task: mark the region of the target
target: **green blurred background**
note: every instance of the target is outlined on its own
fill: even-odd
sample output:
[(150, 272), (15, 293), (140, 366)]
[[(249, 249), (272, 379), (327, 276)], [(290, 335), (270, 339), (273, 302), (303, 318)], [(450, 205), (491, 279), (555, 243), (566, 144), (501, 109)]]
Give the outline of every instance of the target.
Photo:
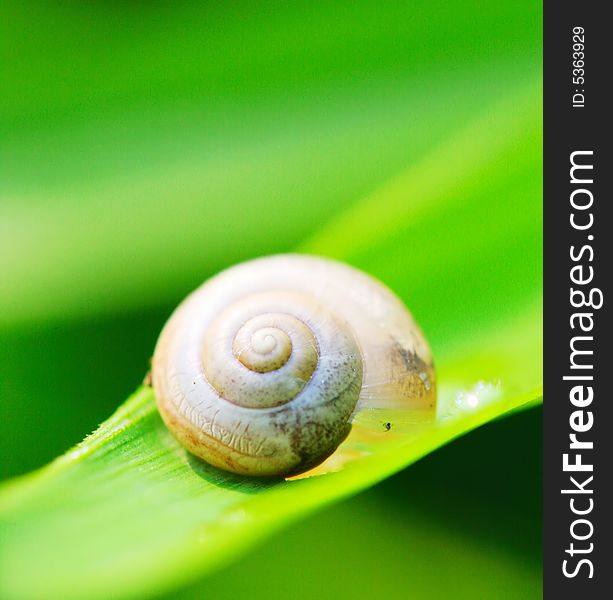
[[(160, 327), (179, 300), (208, 276), (223, 267), (253, 256), (295, 249), (369, 193), (540, 76), (542, 6), (536, 2), (255, 2), (108, 2), (71, 0), (67, 2), (22, 2), (2, 7), (0, 250), (0, 474), (4, 479), (39, 467), (91, 432), (141, 382)], [(533, 410), (493, 424), (441, 450), (372, 490), (325, 510), (279, 534), (244, 558), (176, 597), (363, 598), (536, 598), (541, 596), (541, 413)], [(349, 258), (385, 280), (419, 253), (396, 237), (378, 242), (387, 252), (355, 251)], [(429, 301), (411, 288), (409, 270), (395, 285), (404, 298), (415, 292), (413, 310), (436, 343), (447, 335)], [(530, 232), (514, 241), (517, 265), (532, 264), (541, 242)], [(493, 188), (475, 199), (475, 210), (496, 214), (505, 193)], [(508, 278), (508, 296), (535, 286), (540, 274), (536, 263), (527, 275)], [(417, 235), (460, 236), (453, 226), (429, 230), (425, 221)], [(441, 274), (433, 289), (444, 290), (459, 283)], [(538, 178), (540, 165), (532, 166), (530, 185)], [(458, 291), (456, 312), (461, 315), (462, 292)], [(540, 96), (534, 92), (534, 111), (540, 110)]]

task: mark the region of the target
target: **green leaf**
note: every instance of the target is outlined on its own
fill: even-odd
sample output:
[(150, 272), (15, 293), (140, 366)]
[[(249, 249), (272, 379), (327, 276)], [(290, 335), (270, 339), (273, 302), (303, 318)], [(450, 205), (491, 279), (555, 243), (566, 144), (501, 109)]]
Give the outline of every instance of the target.
[[(463, 95), (463, 88), (456, 76), (444, 75), (424, 81), (418, 94), (407, 75), (391, 83), (384, 78), (373, 87), (372, 81), (349, 89), (329, 87), (325, 99), (307, 97), (307, 106), (289, 101), (280, 110), (273, 99), (267, 107), (248, 106), (215, 117), (229, 124), (220, 131), (198, 113), (190, 118), (185, 131), (175, 125), (173, 113), (159, 107), (159, 120), (170, 123), (164, 129), (147, 123), (141, 114), (117, 118), (131, 134), (116, 151), (112, 123), (91, 124), (83, 131), (64, 133), (59, 143), (55, 132), (35, 137), (21, 131), (12, 145), (11, 157), (21, 152), (19, 165), (28, 165), (26, 173), (14, 172), (0, 188), (0, 268), (8, 294), (0, 294), (0, 327), (111, 313), (119, 309), (148, 307), (175, 300), (177, 290), (187, 291), (208, 274), (254, 255), (287, 251), (400, 168), (436, 147), (446, 131), (455, 129), (478, 112)], [(67, 174), (57, 183), (46, 181), (33, 185), (40, 173), (39, 156), (66, 161), (55, 173), (73, 168), (89, 139), (102, 140), (101, 158), (94, 156), (96, 176), (83, 181)], [(477, 78), (480, 83), (474, 93), (483, 103), (497, 101), (509, 80), (517, 79), (516, 68), (504, 64)], [(126, 173), (112, 171), (118, 152), (127, 161), (136, 154), (145, 162)], [(434, 109), (444, 115), (433, 125), (428, 117)], [(166, 162), (151, 149), (143, 158), (142, 146), (159, 150)], [(167, 144), (171, 126), (173, 130), (174, 145)], [(330, 253), (326, 242), (317, 253)], [(477, 77), (469, 71), (462, 76), (468, 80)]]
[[(538, 374), (517, 370), (525, 365), (506, 344), (510, 336), (503, 334), (497, 344), (487, 337), (479, 351), (496, 353), (496, 364), (482, 370), (479, 354), (464, 353), (465, 359), (478, 367), (475, 373), (465, 368), (441, 367), (440, 415), (435, 424), (416, 424), (402, 411), (378, 411), (360, 414), (351, 434), (336, 456), (347, 460), (339, 471), (296, 481), (266, 482), (227, 475), (187, 455), (173, 439), (159, 418), (150, 388), (142, 388), (88, 439), (46, 468), (5, 487), (0, 500), (2, 519), (2, 596), (9, 598), (67, 598), (123, 596), (169, 588), (212, 570), (293, 519), (375, 483), (459, 435), (509, 411), (522, 407), (540, 396)], [(538, 325), (538, 310), (513, 326), (511, 339), (528, 355), (535, 356), (533, 328)], [(484, 373), (498, 375), (496, 380), (481, 379)]]
[[(303, 248), (344, 258), (381, 277), (406, 300), (431, 340), (438, 366), (439, 402), (436, 422), (416, 422), (410, 411), (369, 411), (358, 414), (352, 432), (334, 456), (308, 478), (281, 482), (253, 480), (225, 474), (185, 454), (160, 421), (150, 388), (140, 388), (117, 412), (83, 443), (42, 470), (4, 485), (0, 493), (0, 596), (11, 598), (102, 598), (159, 593), (196, 578), (237, 557), (257, 541), (292, 520), (376, 483), (458, 436), (493, 419), (530, 405), (541, 398), (540, 167), (540, 95), (538, 85), (517, 90), (506, 103), (486, 107), (483, 117), (414, 162), (408, 170), (354, 207)], [(491, 210), (491, 197), (497, 198), (497, 210)]]
[(192, 2), (107, 5), (96, 3), (19, 2), (3, 5), (2, 40), (12, 53), (1, 71), (0, 122), (3, 151), (0, 187), (0, 327), (14, 328), (170, 304), (216, 270), (252, 256), (288, 250), (394, 173), (439, 146), (449, 132), (459, 128), (539, 69), (540, 5), (529, 0), (517, 3), (455, 2), (440, 10), (425, 0), (380, 5), (369, 0), (318, 4), (302, 1), (237, 9), (222, 4)]

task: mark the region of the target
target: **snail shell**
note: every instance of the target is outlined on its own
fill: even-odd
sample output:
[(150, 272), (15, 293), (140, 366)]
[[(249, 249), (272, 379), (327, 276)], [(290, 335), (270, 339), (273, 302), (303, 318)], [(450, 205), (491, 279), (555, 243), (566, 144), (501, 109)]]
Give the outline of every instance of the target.
[(319, 464), (336, 449), (350, 430), (352, 417), (360, 408), (407, 408), (433, 414), (436, 394), (434, 369), (430, 350), (416, 323), (400, 300), (378, 281), (353, 268), (331, 260), (302, 255), (280, 255), (250, 261), (228, 269), (203, 284), (178, 307), (162, 331), (153, 356), (152, 381), (160, 412), (171, 433), (192, 453), (225, 470), (253, 476), (297, 474)]

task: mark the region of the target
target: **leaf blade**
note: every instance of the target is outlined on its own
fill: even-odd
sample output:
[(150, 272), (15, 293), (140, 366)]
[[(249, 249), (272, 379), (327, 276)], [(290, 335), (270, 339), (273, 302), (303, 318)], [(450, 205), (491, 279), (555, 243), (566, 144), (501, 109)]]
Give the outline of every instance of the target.
[[(50, 598), (123, 596), (169, 589), (219, 566), (289, 521), (371, 485), (467, 431), (535, 401), (541, 394), (541, 317), (539, 280), (530, 275), (514, 296), (507, 294), (505, 269), (492, 270), (485, 286), (478, 281), (491, 258), (492, 244), (499, 244), (500, 255), (520, 273), (525, 256), (517, 245), (526, 237), (538, 236), (539, 220), (519, 214), (510, 227), (479, 227), (473, 236), (461, 237), (447, 244), (437, 238), (425, 244), (430, 264), (418, 260), (384, 279), (423, 314), (432, 303), (438, 310), (424, 321), (439, 319), (445, 326), (426, 325), (436, 350), (440, 387), (440, 415), (433, 424), (414, 427), (409, 414), (360, 414), (351, 435), (338, 452), (352, 458), (332, 468), (325, 476), (286, 482), (265, 482), (226, 475), (188, 456), (172, 438), (157, 415), (151, 390), (142, 388), (85, 442), (45, 469), (4, 486), (0, 492), (0, 513), (2, 536), (0, 592), (8, 597)], [(425, 224), (409, 215), (392, 234), (390, 229), (361, 248), (340, 245), (338, 251), (361, 265), (383, 264), (405, 254), (414, 234)], [(521, 127), (529, 129), (522, 144), (501, 145), (497, 164), (507, 164), (510, 153), (519, 152), (528, 170), (520, 170), (522, 186), (506, 191), (517, 196), (523, 209), (535, 203), (531, 193), (539, 176), (529, 169), (539, 149), (531, 144), (531, 136), (539, 126), (538, 116)], [(461, 212), (465, 201), (479, 204), (479, 167), (476, 163), (475, 185), (461, 185), (457, 195), (441, 194), (432, 226), (454, 214), (454, 224), (469, 231), (475, 215)], [(445, 296), (446, 287), (437, 288), (427, 268), (439, 263), (443, 280), (452, 275), (447, 265), (456, 266), (458, 248), (467, 250), (461, 276), (477, 283), (464, 293), (464, 302), (474, 301), (478, 309), (458, 313), (454, 300), (461, 291)], [(378, 203), (391, 199), (385, 223), (395, 227), (395, 215), (405, 210), (393, 186), (391, 194), (378, 197)], [(503, 167), (489, 173), (491, 180), (506, 182), (511, 173)], [(505, 133), (504, 107), (499, 109), (500, 120), (493, 119)], [(538, 261), (538, 245), (529, 247), (528, 256)], [(370, 201), (364, 214), (357, 209), (361, 219), (371, 220)], [(389, 433), (380, 425), (382, 417), (393, 423)], [(534, 92), (523, 99), (525, 104), (534, 98)], [(341, 219), (335, 230), (347, 227)], [(322, 250), (335, 250), (322, 242)], [(478, 303), (484, 293), (487, 301)]]

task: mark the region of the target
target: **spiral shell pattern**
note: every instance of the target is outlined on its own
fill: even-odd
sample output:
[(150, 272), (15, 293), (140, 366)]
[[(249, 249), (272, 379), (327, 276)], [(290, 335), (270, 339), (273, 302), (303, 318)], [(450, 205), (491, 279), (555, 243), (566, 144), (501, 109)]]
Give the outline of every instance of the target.
[(430, 411), (434, 408), (434, 373), (429, 349), (407, 309), (385, 286), (356, 270), (331, 260), (299, 255), (280, 255), (248, 262), (226, 270), (204, 284), (179, 306), (162, 332), (155, 351), (152, 370), (154, 389), (162, 417), (172, 432), (188, 450), (219, 468), (243, 474), (260, 476), (293, 474), (307, 470), (329, 456), (347, 435), (356, 407), (381, 407), (410, 402), (414, 408)]

